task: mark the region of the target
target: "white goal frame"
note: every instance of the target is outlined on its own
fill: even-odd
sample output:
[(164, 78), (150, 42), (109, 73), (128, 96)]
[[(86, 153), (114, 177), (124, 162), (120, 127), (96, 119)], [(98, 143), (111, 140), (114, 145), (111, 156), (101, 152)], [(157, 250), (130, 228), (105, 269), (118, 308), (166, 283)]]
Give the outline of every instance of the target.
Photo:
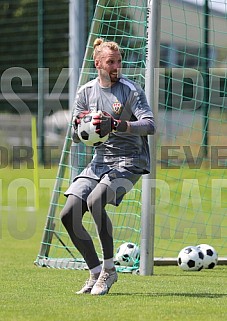
[[(155, 194), (156, 182), (156, 134), (152, 136), (148, 136), (148, 141), (150, 149), (151, 165), (150, 174), (144, 175), (142, 182), (142, 205), (141, 228), (141, 242), (140, 247), (141, 251), (140, 262), (140, 275), (153, 275), (154, 257), (154, 242), (155, 220), (155, 200), (156, 192)], [(158, 114), (159, 88), (159, 73), (160, 47), (161, 4), (161, 0), (147, 0), (148, 14), (148, 31), (146, 69), (145, 91), (148, 102), (152, 107), (156, 124), (157, 125)]]

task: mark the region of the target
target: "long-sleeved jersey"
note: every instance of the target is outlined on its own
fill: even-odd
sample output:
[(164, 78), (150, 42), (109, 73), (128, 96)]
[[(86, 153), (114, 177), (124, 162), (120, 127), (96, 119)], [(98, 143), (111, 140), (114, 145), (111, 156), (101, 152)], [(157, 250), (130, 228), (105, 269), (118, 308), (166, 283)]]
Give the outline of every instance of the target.
[[(142, 173), (148, 173), (150, 169), (150, 159), (149, 148), (147, 140), (147, 135), (155, 133), (155, 125), (152, 111), (147, 101), (145, 94), (140, 85), (122, 75), (117, 83), (107, 88), (101, 87), (97, 78), (83, 85), (78, 92), (74, 105), (74, 118), (84, 110), (97, 111), (99, 110), (108, 112), (114, 119), (129, 121), (129, 130), (126, 132), (111, 132), (107, 141), (99, 146), (95, 147), (95, 152), (89, 169), (83, 171), (83, 176), (87, 176), (99, 179), (108, 169), (119, 167), (124, 167), (128, 168), (133, 167), (140, 169)], [(78, 143), (78, 136), (74, 134), (74, 141)]]

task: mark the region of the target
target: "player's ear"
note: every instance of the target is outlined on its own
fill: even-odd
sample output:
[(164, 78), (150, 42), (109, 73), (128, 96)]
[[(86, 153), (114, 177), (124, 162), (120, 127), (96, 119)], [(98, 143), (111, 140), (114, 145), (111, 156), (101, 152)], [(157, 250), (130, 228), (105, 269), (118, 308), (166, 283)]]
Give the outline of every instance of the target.
[(99, 69), (101, 68), (101, 63), (99, 59), (95, 59), (94, 63), (96, 68)]

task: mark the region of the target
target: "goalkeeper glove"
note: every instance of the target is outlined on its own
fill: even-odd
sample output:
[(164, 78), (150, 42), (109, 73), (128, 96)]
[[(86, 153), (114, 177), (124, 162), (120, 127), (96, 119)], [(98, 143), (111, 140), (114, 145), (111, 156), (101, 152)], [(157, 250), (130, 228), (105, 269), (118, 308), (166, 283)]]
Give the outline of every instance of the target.
[(86, 116), (86, 115), (90, 113), (90, 111), (86, 110), (80, 113), (80, 114), (73, 118), (72, 125), (73, 123), (74, 130), (77, 130), (78, 126), (78, 124), (80, 124), (82, 118)]
[(100, 114), (93, 116), (93, 125), (96, 125), (96, 133), (97, 133), (101, 136), (99, 137), (103, 137), (109, 134), (110, 132), (115, 131), (124, 132), (126, 131), (128, 126), (126, 121), (117, 120), (113, 118), (110, 114), (104, 111), (99, 115)]

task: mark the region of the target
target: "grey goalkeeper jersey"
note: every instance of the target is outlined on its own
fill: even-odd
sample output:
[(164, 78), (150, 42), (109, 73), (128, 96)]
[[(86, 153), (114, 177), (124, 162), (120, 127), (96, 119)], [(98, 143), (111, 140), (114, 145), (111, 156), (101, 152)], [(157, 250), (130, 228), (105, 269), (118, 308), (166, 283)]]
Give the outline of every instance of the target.
[[(114, 119), (133, 121), (144, 119), (149, 119), (153, 122), (153, 114), (150, 107), (147, 102), (145, 94), (141, 87), (136, 83), (123, 76), (111, 87), (105, 88), (101, 87), (97, 78), (87, 83), (79, 89), (74, 105), (74, 118), (84, 110), (99, 111), (97, 110), (105, 111), (112, 115)], [(141, 136), (141, 134), (134, 134), (126, 132), (114, 132), (109, 135), (108, 141), (94, 148), (96, 149), (90, 166), (82, 172), (82, 176), (89, 176), (98, 179), (110, 169), (124, 167), (129, 169), (135, 167), (141, 170), (141, 174), (148, 173), (150, 168), (150, 158), (149, 149), (147, 141), (147, 136)]]

